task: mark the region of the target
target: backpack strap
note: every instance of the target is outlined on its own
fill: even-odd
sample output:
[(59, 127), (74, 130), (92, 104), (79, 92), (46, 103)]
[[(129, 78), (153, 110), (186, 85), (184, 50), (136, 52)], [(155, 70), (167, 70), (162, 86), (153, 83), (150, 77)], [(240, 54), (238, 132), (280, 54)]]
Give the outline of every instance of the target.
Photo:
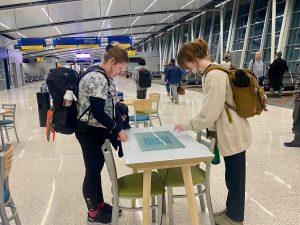
[[(223, 67), (219, 65), (215, 64), (211, 64), (205, 69), (204, 74), (205, 78), (210, 71), (215, 70), (220, 70), (224, 72), (229, 76), (229, 73), (230, 71)], [(229, 104), (226, 100), (225, 102), (225, 109), (229, 122), (229, 123), (233, 123), (232, 117), (230, 113), (229, 109), (231, 109), (235, 111), (237, 111), (237, 109)], [(231, 84), (232, 82), (229, 78), (230, 82)]]

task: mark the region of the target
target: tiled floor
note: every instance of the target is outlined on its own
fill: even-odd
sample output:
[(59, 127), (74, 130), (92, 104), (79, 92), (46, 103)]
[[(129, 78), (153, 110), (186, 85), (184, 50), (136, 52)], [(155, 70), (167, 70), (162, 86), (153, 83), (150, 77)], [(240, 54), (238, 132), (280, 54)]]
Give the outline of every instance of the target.
[[(10, 183), (13, 196), (18, 207), (23, 225), (77, 225), (86, 224), (86, 209), (81, 190), (84, 168), (80, 148), (74, 136), (57, 135), (55, 142), (46, 142), (45, 129), (39, 127), (36, 99), (35, 93), (39, 90), (39, 84), (32, 84), (23, 88), (0, 92), (0, 103), (17, 103), (17, 126), (21, 142), (17, 144), (12, 132), (10, 136), (15, 146), (15, 154)], [(283, 146), (283, 142), (292, 140), (291, 126), (292, 122), (291, 115), (293, 110), (269, 105), (269, 112), (250, 120), (253, 131), (253, 145), (247, 152), (247, 192), (245, 225), (294, 225), (299, 224), (300, 218), (300, 184), (298, 180), (300, 173), (300, 148), (288, 149)], [(160, 110), (163, 124), (173, 124), (186, 121), (197, 114), (201, 105), (202, 93), (189, 91), (180, 100), (180, 105), (173, 105), (168, 98), (163, 86), (155, 85), (148, 92), (162, 92), (162, 98)], [(211, 185), (213, 206), (215, 210), (221, 210), (225, 207), (226, 191), (224, 179), (224, 163), (212, 167)], [(187, 203), (185, 199), (175, 200), (175, 225), (190, 225)], [(124, 225), (141, 224), (141, 214), (127, 212), (120, 218), (120, 224)], [(135, 97), (133, 82), (120, 79), (118, 83), (119, 89), (125, 92), (125, 97)], [(111, 201), (110, 184), (106, 169), (103, 174), (105, 196), (107, 201)], [(117, 167), (120, 175), (132, 172), (124, 164), (124, 160), (117, 158)], [(199, 215), (202, 225), (209, 224), (207, 212), (202, 214), (199, 209)], [(165, 218), (163, 224), (168, 224)]]

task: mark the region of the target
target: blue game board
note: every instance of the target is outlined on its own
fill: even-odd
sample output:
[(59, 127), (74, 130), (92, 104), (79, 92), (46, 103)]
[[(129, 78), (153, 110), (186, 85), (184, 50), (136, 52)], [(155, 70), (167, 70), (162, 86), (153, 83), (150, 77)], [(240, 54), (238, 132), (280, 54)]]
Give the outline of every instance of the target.
[(185, 148), (185, 147), (171, 132), (167, 131), (161, 131), (157, 132), (137, 133), (135, 135), (139, 145), (142, 151), (146, 151), (165, 150), (172, 149)]

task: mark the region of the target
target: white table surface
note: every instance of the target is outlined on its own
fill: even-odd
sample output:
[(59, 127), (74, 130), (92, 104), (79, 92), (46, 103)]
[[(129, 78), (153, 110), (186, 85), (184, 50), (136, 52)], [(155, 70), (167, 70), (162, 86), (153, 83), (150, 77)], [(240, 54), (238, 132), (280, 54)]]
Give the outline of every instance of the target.
[[(157, 127), (137, 128), (133, 128), (127, 131), (128, 136), (129, 136), (127, 141), (122, 143), (123, 147), (125, 160), (127, 165), (154, 162), (175, 160), (186, 159), (211, 157), (215, 156), (209, 150), (206, 146), (199, 143), (189, 135), (185, 132), (178, 133), (174, 131), (174, 125), (166, 125), (168, 126)], [(172, 133), (186, 148), (172, 149), (165, 150), (143, 151), (141, 150), (135, 136), (136, 133), (155, 132), (158, 131), (168, 131)]]

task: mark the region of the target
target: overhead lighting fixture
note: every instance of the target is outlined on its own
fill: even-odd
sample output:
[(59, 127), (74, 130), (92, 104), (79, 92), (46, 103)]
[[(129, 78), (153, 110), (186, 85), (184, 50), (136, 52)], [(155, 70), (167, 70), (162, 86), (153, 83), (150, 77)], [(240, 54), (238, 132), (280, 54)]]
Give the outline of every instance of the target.
[(42, 8), (43, 11), (50, 21), (52, 24), (53, 22), (53, 21), (44, 8)]
[(140, 17), (141, 16), (137, 17), (132, 23), (131, 26), (137, 22), (138, 19), (139, 21)]
[(105, 19), (102, 23), (102, 28), (103, 30), (105, 23)]
[(143, 35), (140, 35), (135, 38), (137, 39)]
[(61, 35), (61, 33), (57, 27), (56, 25), (55, 28), (60, 35)]
[(166, 20), (174, 15), (173, 13), (171, 14), (159, 22), (160, 23), (164, 22)]
[(154, 0), (145, 10), (144, 12), (147, 12), (147, 9), (148, 11), (157, 0)]
[(164, 33), (163, 32), (155, 36), (155, 38), (160, 36)]
[(10, 27), (9, 27), (4, 24), (0, 22), (0, 25), (8, 29), (10, 29)]
[(222, 2), (215, 6), (215, 8), (217, 8), (227, 3), (228, 2), (230, 2), (230, 0), (224, 0), (226, 1)]
[(106, 14), (107, 17), (108, 15), (110, 10), (113, 0), (110, 0), (110, 1)]
[(195, 1), (196, 0), (192, 0), (186, 4), (179, 9), (183, 9)]
[(154, 26), (151, 27), (145, 31), (147, 32), (154, 28)]
[(28, 38), (26, 36), (18, 32), (16, 33), (25, 38)]
[(200, 13), (191, 18), (188, 19), (184, 22), (188, 22), (204, 14), (205, 14), (205, 12), (201, 12), (203, 13)]
[(129, 29), (125, 29), (122, 34), (126, 33), (128, 30)]
[(182, 24), (178, 24), (172, 27), (167, 30), (168, 31), (172, 30), (181, 25)]

